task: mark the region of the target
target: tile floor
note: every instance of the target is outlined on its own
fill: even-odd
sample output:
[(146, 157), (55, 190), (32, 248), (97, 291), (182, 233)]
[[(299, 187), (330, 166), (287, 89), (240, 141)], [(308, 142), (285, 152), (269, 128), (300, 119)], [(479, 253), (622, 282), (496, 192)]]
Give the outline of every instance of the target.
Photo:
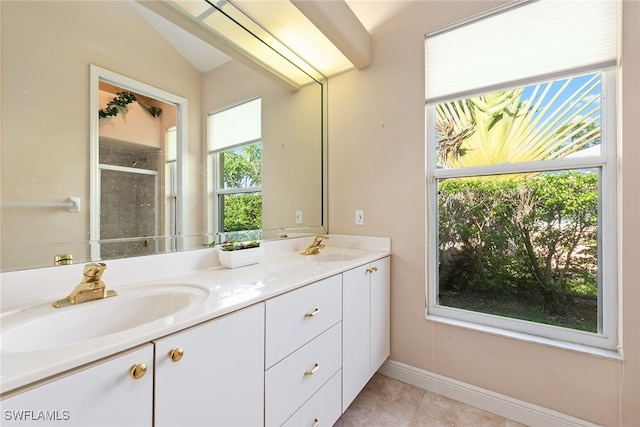
[(380, 374), (376, 374), (367, 385), (333, 427), (422, 427), (524, 427), (523, 425), (496, 415), (396, 380)]

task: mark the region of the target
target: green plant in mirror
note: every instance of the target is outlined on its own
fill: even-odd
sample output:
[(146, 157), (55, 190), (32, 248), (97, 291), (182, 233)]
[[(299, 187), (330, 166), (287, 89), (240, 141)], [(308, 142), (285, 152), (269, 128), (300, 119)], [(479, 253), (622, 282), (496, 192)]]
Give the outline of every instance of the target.
[(132, 92), (124, 91), (119, 91), (116, 96), (112, 100), (108, 102), (105, 108), (99, 110), (99, 119), (112, 116), (117, 116), (119, 112), (124, 112), (128, 111), (128, 105), (135, 101), (136, 101), (136, 96)]
[(117, 92), (117, 95), (112, 100), (108, 102), (105, 108), (99, 110), (99, 117), (100, 119), (111, 116), (116, 117), (120, 112), (124, 112), (128, 111), (128, 105), (134, 102), (136, 102), (148, 113), (153, 117), (159, 117), (162, 112), (161, 108), (148, 104), (137, 98), (135, 94), (131, 92), (122, 90)]

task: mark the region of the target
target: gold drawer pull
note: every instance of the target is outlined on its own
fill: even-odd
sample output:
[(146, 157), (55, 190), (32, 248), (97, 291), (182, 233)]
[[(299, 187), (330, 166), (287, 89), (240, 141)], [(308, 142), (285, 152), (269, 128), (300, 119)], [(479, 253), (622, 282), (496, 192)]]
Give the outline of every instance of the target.
[(319, 309), (316, 308), (313, 312), (305, 314), (305, 318), (310, 318), (315, 316), (319, 313)]
[(176, 362), (180, 361), (184, 354), (184, 352), (182, 348), (172, 348), (168, 353), (169, 356), (172, 362)]
[(372, 273), (376, 271), (378, 271), (378, 267), (374, 266), (373, 267), (366, 269), (367, 274), (368, 273)]
[(316, 363), (311, 371), (305, 371), (305, 376), (310, 376), (314, 374), (319, 368), (319, 364)]
[(143, 363), (139, 363), (132, 365), (129, 370), (130, 377), (135, 380), (142, 378), (145, 374), (147, 370), (147, 366)]
[(317, 419), (315, 419), (312, 427), (318, 427), (319, 425), (319, 420)]

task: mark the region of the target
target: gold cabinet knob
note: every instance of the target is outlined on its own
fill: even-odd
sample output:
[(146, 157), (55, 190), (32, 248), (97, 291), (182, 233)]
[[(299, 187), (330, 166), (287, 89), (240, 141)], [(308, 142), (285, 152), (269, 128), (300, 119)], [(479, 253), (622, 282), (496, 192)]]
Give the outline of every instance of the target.
[(367, 274), (368, 273), (372, 273), (378, 270), (378, 267), (374, 266), (373, 267), (366, 269)]
[(147, 368), (146, 364), (142, 363), (135, 363), (137, 364), (132, 365), (129, 370), (130, 377), (135, 380), (142, 378), (145, 374), (147, 370)]
[(184, 354), (184, 352), (182, 348), (172, 348), (169, 352), (168, 354), (172, 362), (177, 362), (181, 360)]

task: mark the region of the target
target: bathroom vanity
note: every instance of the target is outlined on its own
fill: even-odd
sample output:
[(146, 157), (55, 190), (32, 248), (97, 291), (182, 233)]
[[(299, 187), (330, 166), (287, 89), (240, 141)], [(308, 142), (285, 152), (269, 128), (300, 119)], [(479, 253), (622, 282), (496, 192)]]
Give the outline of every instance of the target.
[[(11, 329), (27, 327), (10, 317), (42, 305), (40, 301), (3, 307), (2, 344), (2, 425), (57, 424), (84, 426), (104, 425), (139, 426), (212, 425), (229, 426), (332, 425), (389, 355), (390, 239), (331, 236), (326, 248), (316, 255), (301, 255), (301, 249), (314, 238), (263, 243), (267, 253), (259, 264), (236, 269), (225, 269), (217, 265), (216, 249), (208, 249), (196, 256), (209, 256), (211, 267), (182, 272), (172, 276), (114, 286), (106, 272), (103, 280), (120, 294), (116, 297), (53, 310), (76, 310), (83, 306), (90, 308), (84, 322), (92, 323), (91, 312), (100, 317), (98, 306), (112, 301), (161, 295), (158, 290), (183, 286), (188, 297), (171, 299), (178, 309), (166, 316), (162, 316), (166, 297), (158, 298), (154, 305), (162, 317), (116, 332), (80, 340), (59, 338), (61, 345), (45, 340), (29, 344), (11, 335)], [(111, 313), (113, 323), (128, 315), (124, 311)], [(54, 328), (60, 312), (48, 311)], [(109, 269), (127, 268), (113, 260)], [(138, 316), (146, 316), (149, 309), (143, 305)], [(3, 298), (17, 291), (3, 288)]]

